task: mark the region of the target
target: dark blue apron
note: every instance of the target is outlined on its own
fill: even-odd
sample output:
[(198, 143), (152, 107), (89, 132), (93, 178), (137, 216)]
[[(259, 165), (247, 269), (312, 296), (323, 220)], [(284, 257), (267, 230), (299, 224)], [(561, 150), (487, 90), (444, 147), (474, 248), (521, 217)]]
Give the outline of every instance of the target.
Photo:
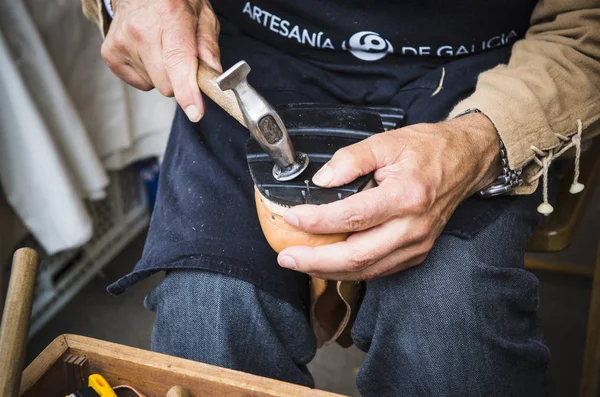
[[(223, 68), (227, 68), (243, 58), (253, 68), (248, 80), (273, 104), (302, 102), (391, 105), (405, 109), (409, 124), (444, 120), (454, 105), (473, 91), (478, 74), (508, 60), (512, 43), (524, 34), (534, 1), (408, 1), (400, 2), (317, 1), (247, 2), (235, 0), (212, 1), (221, 21), (222, 31), (220, 39)], [(136, 282), (158, 271), (195, 268), (218, 272), (246, 280), (305, 311), (308, 303), (307, 275), (280, 268), (260, 229), (253, 200), (253, 184), (247, 168), (245, 150), (248, 132), (210, 100), (206, 100), (206, 115), (198, 124), (190, 123), (181, 110), (177, 110), (161, 170), (157, 199), (142, 257), (131, 273), (109, 286), (108, 291), (117, 295)], [(444, 232), (463, 238), (470, 238), (501, 213), (514, 197), (500, 197), (489, 200), (471, 198), (462, 203), (451, 218)], [(437, 90), (444, 72), (443, 89)], [(297, 26), (299, 39), (291, 32)], [(290, 32), (284, 36), (284, 25)]]

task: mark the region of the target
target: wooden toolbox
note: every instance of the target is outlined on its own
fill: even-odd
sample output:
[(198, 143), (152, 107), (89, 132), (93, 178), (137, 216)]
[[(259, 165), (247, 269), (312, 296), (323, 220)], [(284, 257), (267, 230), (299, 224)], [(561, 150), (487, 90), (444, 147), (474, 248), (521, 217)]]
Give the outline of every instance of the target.
[[(175, 357), (76, 335), (61, 335), (52, 342), (24, 371), (21, 382), (20, 396), (29, 397), (64, 397), (78, 389), (87, 385), (87, 377), (93, 373), (100, 373), (113, 386), (127, 384), (133, 386), (148, 397), (165, 397), (170, 388), (177, 385), (189, 390), (193, 397), (234, 396), (254, 396), (258, 397), (277, 396), (289, 396), (340, 397), (340, 395), (317, 390)], [(129, 392), (125, 392), (119, 396), (134, 396)]]

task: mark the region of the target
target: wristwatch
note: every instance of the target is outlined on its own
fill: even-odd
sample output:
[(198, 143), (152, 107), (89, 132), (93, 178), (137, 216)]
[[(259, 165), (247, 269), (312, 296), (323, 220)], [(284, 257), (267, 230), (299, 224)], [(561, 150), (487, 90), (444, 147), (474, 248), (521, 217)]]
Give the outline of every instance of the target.
[[(502, 174), (498, 176), (494, 182), (478, 192), (479, 196), (486, 198), (500, 195), (507, 194), (517, 187), (523, 184), (522, 171), (524, 167), (514, 170), (510, 169), (508, 163), (507, 152), (504, 144), (501, 138), (498, 136), (500, 145), (500, 157), (502, 168)], [(482, 113), (478, 108), (471, 108), (457, 114), (454, 118), (473, 113)]]

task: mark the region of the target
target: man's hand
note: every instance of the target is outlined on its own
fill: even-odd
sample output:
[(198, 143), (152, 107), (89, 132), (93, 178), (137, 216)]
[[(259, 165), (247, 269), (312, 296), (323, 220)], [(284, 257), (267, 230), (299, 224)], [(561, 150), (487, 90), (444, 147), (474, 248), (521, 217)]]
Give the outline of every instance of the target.
[(220, 24), (207, 0), (112, 0), (115, 14), (108, 33), (101, 49), (102, 57), (115, 75), (132, 86), (142, 90), (149, 90), (155, 87), (165, 96), (174, 96), (192, 122), (197, 122), (204, 114), (204, 106), (196, 78), (199, 58), (215, 69), (222, 72), (218, 42)]
[(333, 157), (313, 178), (314, 183), (325, 188), (342, 185), (372, 171), (378, 186), (354, 195), (346, 199), (325, 205), (303, 205), (294, 207), (285, 213), (284, 221), (304, 231), (319, 234), (326, 233), (355, 232), (346, 241), (314, 248), (297, 246), (283, 250), (278, 257), (279, 265), (326, 279), (341, 280), (365, 280), (391, 274), (422, 263), (453, 212), (461, 201), (492, 182), (501, 171), (499, 159), (499, 142), (493, 124), (483, 114), (471, 114), (449, 121), (436, 124), (419, 124), (375, 135), (354, 145), (339, 150)]

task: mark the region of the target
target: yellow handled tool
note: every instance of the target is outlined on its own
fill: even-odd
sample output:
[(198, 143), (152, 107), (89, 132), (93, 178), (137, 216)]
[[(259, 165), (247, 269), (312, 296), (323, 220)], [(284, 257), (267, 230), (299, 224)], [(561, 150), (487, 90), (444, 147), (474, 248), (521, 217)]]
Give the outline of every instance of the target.
[(112, 388), (106, 380), (99, 374), (91, 374), (88, 379), (88, 386), (92, 388), (100, 397), (117, 397), (116, 393), (114, 392)]

